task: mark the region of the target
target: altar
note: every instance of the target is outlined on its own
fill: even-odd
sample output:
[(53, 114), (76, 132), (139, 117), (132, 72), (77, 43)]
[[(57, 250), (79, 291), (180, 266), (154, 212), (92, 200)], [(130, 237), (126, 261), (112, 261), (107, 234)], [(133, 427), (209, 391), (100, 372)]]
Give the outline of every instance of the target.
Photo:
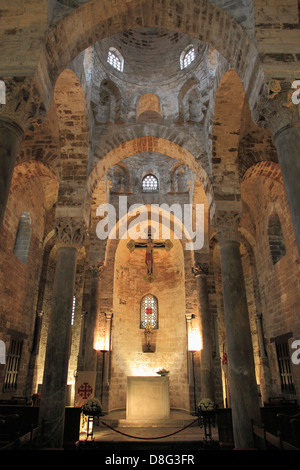
[(126, 419), (168, 419), (170, 416), (169, 382), (169, 376), (131, 376), (127, 378), (127, 394), (126, 415)]

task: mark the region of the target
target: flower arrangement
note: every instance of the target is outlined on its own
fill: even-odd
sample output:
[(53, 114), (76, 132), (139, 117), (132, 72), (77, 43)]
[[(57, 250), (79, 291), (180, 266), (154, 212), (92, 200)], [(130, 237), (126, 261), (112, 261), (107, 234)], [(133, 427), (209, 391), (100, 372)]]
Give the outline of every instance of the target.
[(199, 411), (211, 411), (215, 410), (215, 404), (213, 403), (211, 399), (207, 398), (202, 398), (204, 399), (201, 399), (197, 406)]
[(156, 372), (158, 375), (165, 376), (169, 374), (169, 371), (163, 368)]
[(83, 414), (88, 415), (100, 415), (102, 410), (102, 406), (100, 400), (96, 398), (89, 398), (82, 407), (81, 409), (82, 409)]

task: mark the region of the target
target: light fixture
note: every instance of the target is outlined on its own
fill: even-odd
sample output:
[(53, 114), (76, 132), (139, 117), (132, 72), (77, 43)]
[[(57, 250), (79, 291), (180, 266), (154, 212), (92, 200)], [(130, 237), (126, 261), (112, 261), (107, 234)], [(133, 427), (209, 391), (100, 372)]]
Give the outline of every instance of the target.
[(192, 352), (194, 352), (202, 350), (202, 340), (200, 332), (197, 328), (193, 328), (189, 331), (188, 340), (188, 350)]
[(188, 338), (188, 349), (190, 353), (191, 351), (192, 357), (193, 378), (194, 400), (194, 414), (196, 417), (197, 413), (196, 394), (196, 388), (195, 371), (194, 356), (195, 352), (200, 351), (202, 348), (202, 340), (201, 335), (199, 329), (195, 328), (191, 328), (189, 331)]

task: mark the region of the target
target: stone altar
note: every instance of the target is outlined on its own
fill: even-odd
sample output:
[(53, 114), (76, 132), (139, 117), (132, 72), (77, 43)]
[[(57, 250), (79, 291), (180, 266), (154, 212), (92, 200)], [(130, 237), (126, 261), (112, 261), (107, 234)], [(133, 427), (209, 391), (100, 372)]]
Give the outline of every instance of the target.
[(169, 383), (169, 377), (165, 376), (131, 376), (127, 378), (127, 396), (126, 419), (168, 419), (170, 415)]

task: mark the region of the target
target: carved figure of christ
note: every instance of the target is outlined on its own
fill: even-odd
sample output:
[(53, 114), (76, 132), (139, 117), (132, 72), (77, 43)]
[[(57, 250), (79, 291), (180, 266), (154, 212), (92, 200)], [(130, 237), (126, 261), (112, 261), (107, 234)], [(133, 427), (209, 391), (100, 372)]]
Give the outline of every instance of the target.
[(154, 263), (153, 252), (154, 249), (159, 249), (163, 248), (169, 251), (173, 246), (172, 242), (169, 239), (164, 242), (153, 241), (151, 237), (151, 233), (148, 233), (148, 237), (147, 241), (143, 242), (135, 242), (134, 240), (130, 240), (127, 245), (128, 249), (132, 252), (136, 249), (140, 249), (141, 248), (146, 250), (145, 257), (145, 263), (147, 267), (147, 271), (145, 276), (145, 280), (149, 282), (153, 282), (156, 278), (154, 274), (153, 267)]

